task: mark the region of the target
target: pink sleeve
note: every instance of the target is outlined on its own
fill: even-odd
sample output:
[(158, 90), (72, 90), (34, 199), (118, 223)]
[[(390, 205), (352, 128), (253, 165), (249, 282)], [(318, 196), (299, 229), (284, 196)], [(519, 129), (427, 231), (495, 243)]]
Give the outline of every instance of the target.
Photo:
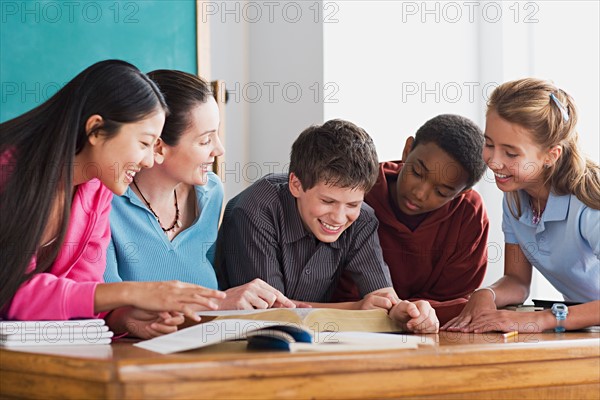
[[(75, 318), (95, 318), (100, 315), (94, 312), (94, 300), (96, 284), (103, 282), (103, 275), (106, 264), (106, 252), (110, 237), (109, 215), (112, 193), (96, 180), (97, 184), (86, 183), (75, 198), (73, 203), (68, 231), (58, 256), (48, 272), (36, 274), (19, 288), (5, 314), (4, 318), (18, 320), (63, 320)], [(35, 257), (28, 269), (33, 270), (35, 264)]]
[(93, 307), (95, 288), (98, 282), (78, 282), (65, 278), (60, 278), (50, 273), (39, 273), (22, 285), (14, 297), (6, 314), (6, 318), (10, 320), (65, 320), (75, 318), (95, 318)]

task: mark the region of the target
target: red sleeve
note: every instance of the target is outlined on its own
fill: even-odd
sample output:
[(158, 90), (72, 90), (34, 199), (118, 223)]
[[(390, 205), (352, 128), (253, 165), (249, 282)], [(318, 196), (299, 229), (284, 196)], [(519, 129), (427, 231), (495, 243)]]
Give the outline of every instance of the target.
[[(454, 228), (450, 231), (455, 238), (456, 243), (445, 245), (445, 252), (435, 269), (437, 273), (432, 275), (425, 286), (421, 290), (406, 294), (406, 300), (427, 300), (432, 304), (442, 324), (459, 314), (468, 300), (468, 296), (481, 285), (487, 269), (487, 241), (489, 229), (489, 220), (481, 198), (477, 192), (473, 191), (465, 194), (464, 207), (453, 215), (454, 220), (450, 222)], [(334, 301), (355, 301), (360, 299), (356, 286), (349, 275), (345, 274), (341, 278), (340, 283), (334, 295)]]
[(484, 206), (480, 197), (476, 194), (474, 209), (469, 209), (460, 217), (462, 222), (460, 225), (461, 237), (455, 252), (449, 255), (445, 262), (441, 274), (436, 282), (429, 286), (428, 292), (415, 294), (415, 299), (428, 299), (435, 309), (441, 324), (448, 320), (453, 318), (461, 312), (471, 293), (481, 285), (487, 269), (487, 241), (489, 230), (489, 220)]
[(435, 298), (442, 299), (461, 298), (466, 298), (482, 283), (487, 267), (487, 241), (489, 230), (489, 221), (484, 207), (479, 197), (479, 205), (473, 210), (468, 209), (461, 217), (462, 222), (460, 226), (461, 236), (459, 244), (453, 254), (448, 256), (441, 274), (437, 282), (431, 287), (430, 294)]

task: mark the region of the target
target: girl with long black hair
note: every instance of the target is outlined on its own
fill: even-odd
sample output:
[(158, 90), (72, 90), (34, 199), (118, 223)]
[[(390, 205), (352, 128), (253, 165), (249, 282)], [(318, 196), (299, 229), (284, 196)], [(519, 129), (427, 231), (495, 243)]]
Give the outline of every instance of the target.
[(101, 283), (106, 263), (106, 250), (110, 239), (109, 216), (112, 194), (123, 194), (139, 170), (153, 166), (153, 147), (161, 132), (168, 110), (163, 97), (155, 84), (131, 64), (115, 59), (94, 64), (79, 74), (46, 102), (26, 113), (0, 125), (0, 246), (2, 250), (0, 268), (0, 317), (19, 320), (89, 318), (104, 315), (115, 332), (127, 331), (141, 337), (149, 337), (173, 331), (183, 320), (183, 315), (196, 319), (194, 308), (217, 308), (212, 299), (224, 298), (223, 293), (195, 285), (178, 282), (137, 282)]

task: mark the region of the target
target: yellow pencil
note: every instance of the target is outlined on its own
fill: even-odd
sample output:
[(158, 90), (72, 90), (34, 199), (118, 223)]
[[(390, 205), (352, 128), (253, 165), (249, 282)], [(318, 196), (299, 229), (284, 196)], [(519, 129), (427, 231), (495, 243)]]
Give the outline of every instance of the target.
[(520, 332), (516, 331), (510, 331), (512, 332), (503, 333), (503, 338), (506, 339), (519, 335), (517, 334)]

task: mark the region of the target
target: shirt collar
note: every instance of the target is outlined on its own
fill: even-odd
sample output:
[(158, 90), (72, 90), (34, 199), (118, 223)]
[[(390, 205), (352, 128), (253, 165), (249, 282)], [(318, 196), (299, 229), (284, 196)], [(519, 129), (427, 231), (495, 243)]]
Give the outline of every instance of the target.
[(559, 221), (567, 219), (570, 203), (571, 195), (556, 195), (551, 192), (544, 212), (545, 216), (543, 219), (546, 221)]
[[(560, 221), (567, 219), (571, 195), (556, 195), (551, 191), (539, 225), (537, 231), (541, 231), (545, 229), (545, 222)], [(529, 204), (529, 195), (524, 191), (519, 190), (519, 194), (522, 210), (522, 214), (519, 220), (531, 226), (535, 226), (532, 222), (532, 212), (531, 207)]]
[(142, 208), (147, 209), (147, 207), (145, 203), (135, 194), (131, 188), (131, 186), (129, 186), (125, 192), (122, 196), (122, 197), (126, 198), (133, 204), (137, 206)]
[(202, 185), (194, 185), (195, 192), (196, 196), (196, 201), (200, 206), (204, 207), (205, 199), (203, 199), (207, 196), (208, 190), (209, 192), (212, 188), (213, 184), (210, 181), (206, 183), (208, 184)]
[[(122, 197), (126, 198), (133, 204), (143, 208), (148, 209), (147, 205), (139, 198), (131, 188), (129, 185)], [(206, 195), (207, 191), (211, 189), (205, 185), (194, 185), (196, 196), (196, 201), (203, 205), (203, 199)]]

